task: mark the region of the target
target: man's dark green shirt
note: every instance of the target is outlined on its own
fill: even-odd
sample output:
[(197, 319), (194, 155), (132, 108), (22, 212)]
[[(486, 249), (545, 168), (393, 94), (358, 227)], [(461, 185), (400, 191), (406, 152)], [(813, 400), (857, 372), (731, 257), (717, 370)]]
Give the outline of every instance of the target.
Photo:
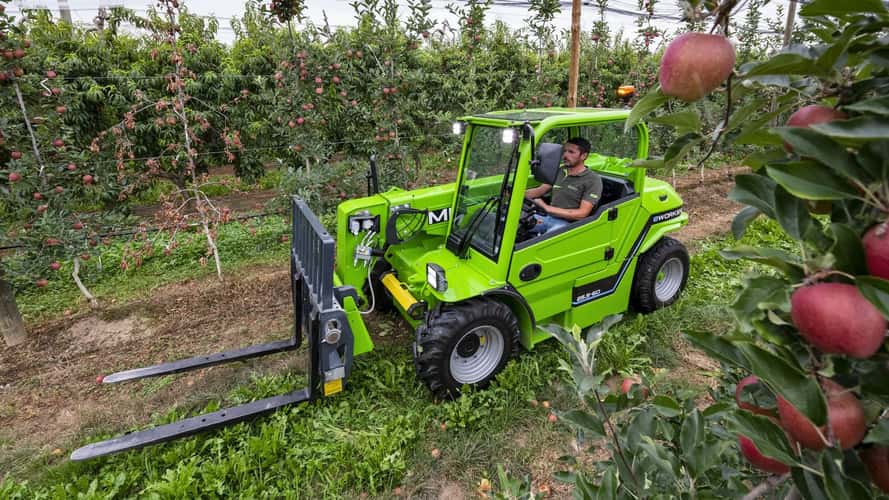
[(553, 187), (551, 205), (555, 207), (566, 209), (575, 209), (580, 207), (580, 203), (585, 200), (593, 204), (594, 208), (597, 206), (603, 189), (601, 176), (591, 170), (586, 169), (577, 175), (567, 175), (567, 170), (563, 168), (559, 170)]

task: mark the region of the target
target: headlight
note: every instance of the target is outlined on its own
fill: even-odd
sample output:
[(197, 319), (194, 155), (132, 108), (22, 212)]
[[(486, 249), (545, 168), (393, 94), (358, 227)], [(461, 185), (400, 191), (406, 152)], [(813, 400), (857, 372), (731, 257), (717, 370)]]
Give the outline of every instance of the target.
[(506, 144), (511, 144), (515, 141), (516, 133), (515, 129), (509, 128), (503, 129), (502, 138), (502, 142)]
[(452, 131), (454, 135), (462, 135), (464, 131), (465, 127), (465, 123), (457, 121), (452, 124)]
[(443, 292), (447, 290), (448, 285), (443, 268), (437, 264), (431, 263), (427, 263), (427, 282), (429, 286), (439, 292)]

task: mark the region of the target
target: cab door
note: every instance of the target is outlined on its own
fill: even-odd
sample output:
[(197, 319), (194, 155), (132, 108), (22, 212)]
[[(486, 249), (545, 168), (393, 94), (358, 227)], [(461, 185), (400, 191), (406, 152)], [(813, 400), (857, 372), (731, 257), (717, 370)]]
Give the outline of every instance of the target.
[(621, 211), (619, 206), (606, 207), (599, 210), (595, 219), (587, 221), (579, 221), (560, 229), (517, 244), (513, 254), (508, 276), (509, 283), (525, 298), (538, 321), (572, 308), (574, 287), (579, 280), (595, 281), (615, 259), (615, 226)]

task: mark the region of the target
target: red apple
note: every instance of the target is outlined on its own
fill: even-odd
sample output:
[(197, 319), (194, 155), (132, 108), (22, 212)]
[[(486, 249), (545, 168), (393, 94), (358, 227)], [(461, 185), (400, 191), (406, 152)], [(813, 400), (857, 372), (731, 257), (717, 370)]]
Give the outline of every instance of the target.
[(82, 180), (83, 184), (87, 185), (91, 185), (93, 182), (93, 176), (92, 176), (88, 174), (82, 177)]
[(64, 142), (60, 139), (55, 139), (54, 141), (53, 139), (52, 145), (58, 148), (60, 148), (64, 146)]
[(865, 253), (868, 272), (874, 276), (889, 280), (889, 225), (886, 222), (873, 226), (865, 235), (862, 241)]
[(629, 377), (624, 378), (621, 385), (621, 392), (624, 394), (629, 394), (632, 389), (633, 385), (640, 385), (643, 398), (647, 398), (649, 394), (648, 387), (641, 386), (642, 382), (641, 377), (634, 375)]
[(318, 87), (316, 88), (315, 89), (315, 93), (318, 94), (322, 94), (323, 92), (323, 87)]
[(46, 287), (48, 284), (48, 280), (44, 279), (39, 279), (34, 282), (36, 287), (41, 288)]
[(83, 225), (81, 222), (76, 222), (72, 224), (72, 228), (75, 230), (82, 230), (84, 226)]
[[(827, 106), (819, 105), (809, 105), (799, 109), (790, 116), (786, 124), (789, 127), (808, 127), (812, 125), (831, 122), (837, 120), (847, 119), (847, 115), (843, 112)], [(792, 152), (792, 148), (789, 144), (785, 142), (784, 147), (788, 152)]]
[(18, 59), (23, 58), (26, 54), (25, 50), (21, 48), (18, 48), (14, 50), (14, 57)]
[(860, 457), (867, 469), (872, 481), (879, 489), (885, 493), (889, 493), (889, 447), (883, 446), (874, 446), (860, 452)]
[(791, 297), (791, 314), (794, 325), (798, 328), (800, 335), (822, 352), (840, 354), (863, 359), (871, 357), (882, 345), (887, 327), (887, 321), (877, 309), (853, 285), (838, 283), (819, 283), (797, 289)]
[(38, 213), (42, 213), (46, 211), (48, 209), (48, 205), (44, 204), (40, 204), (36, 209), (36, 210)]
[(21, 180), (21, 175), (17, 172), (11, 172), (8, 176), (8, 182), (13, 183), (17, 182)]
[(303, 117), (298, 117), (296, 121), (297, 124), (301, 125), (305, 122), (305, 118)]
[(700, 33), (687, 33), (678, 37), (669, 44), (662, 58), (659, 71), (659, 79), (662, 92), (666, 95), (676, 97), (687, 102), (693, 102), (703, 97), (718, 87), (732, 72), (735, 61), (735, 49), (725, 36)]
[(37, 201), (41, 200), (43, 199), (43, 195), (39, 192), (35, 192), (32, 194), (32, 198)]
[(60, 186), (55, 186), (54, 191), (56, 194), (60, 194), (64, 192), (64, 188)]
[(17, 160), (22, 158), (22, 152), (18, 151), (11, 151), (10, 156), (12, 159)]
[(72, 163), (69, 163), (66, 167), (68, 171), (75, 171), (77, 167), (76, 164)]
[(739, 446), (742, 454), (754, 467), (765, 472), (776, 474), (784, 474), (790, 471), (789, 466), (777, 460), (764, 456), (758, 449), (752, 440), (742, 435), (738, 435)]
[(79, 256), (81, 260), (86, 261), (90, 260), (91, 256), (87, 253), (84, 253)]
[(49, 268), (54, 271), (56, 271), (60, 269), (61, 268), (61, 264), (57, 261), (53, 261), (55, 262), (50, 263)]
[(50, 70), (46, 72), (46, 74), (47, 78), (52, 79), (56, 78), (57, 75), (55, 71), (51, 70)]
[(54, 246), (59, 244), (60, 243), (59, 240), (52, 238), (47, 238), (45, 241), (45, 245), (48, 246)]
[(316, 84), (321, 84), (323, 81), (321, 77), (316, 77), (314, 80)]
[[(848, 389), (826, 378), (822, 383), (822, 387), (826, 396), (828, 409), (828, 423), (835, 438), (843, 449), (852, 448), (862, 440), (866, 431), (866, 422), (863, 408), (857, 397)], [(825, 441), (827, 434), (826, 429), (816, 429), (813, 423), (786, 400), (778, 394), (777, 403), (781, 425), (787, 433), (804, 447), (814, 450), (820, 450), (827, 446)]]
[(67, 110), (65, 106), (57, 106), (55, 109), (57, 113), (62, 114), (64, 114)]
[(743, 389), (747, 386), (760, 383), (759, 379), (755, 375), (751, 375), (744, 378), (736, 384), (735, 399), (738, 407), (756, 414), (770, 416), (774, 416), (774, 410), (764, 408), (742, 401), (741, 397)]

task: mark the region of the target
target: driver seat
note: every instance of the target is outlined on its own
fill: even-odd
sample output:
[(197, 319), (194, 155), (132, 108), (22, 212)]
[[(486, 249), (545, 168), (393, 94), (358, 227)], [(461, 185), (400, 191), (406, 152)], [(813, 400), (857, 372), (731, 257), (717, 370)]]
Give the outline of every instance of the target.
[(560, 167), (562, 158), (562, 145), (554, 143), (539, 143), (537, 146), (537, 162), (533, 168), (532, 173), (537, 181), (543, 184), (553, 185)]

